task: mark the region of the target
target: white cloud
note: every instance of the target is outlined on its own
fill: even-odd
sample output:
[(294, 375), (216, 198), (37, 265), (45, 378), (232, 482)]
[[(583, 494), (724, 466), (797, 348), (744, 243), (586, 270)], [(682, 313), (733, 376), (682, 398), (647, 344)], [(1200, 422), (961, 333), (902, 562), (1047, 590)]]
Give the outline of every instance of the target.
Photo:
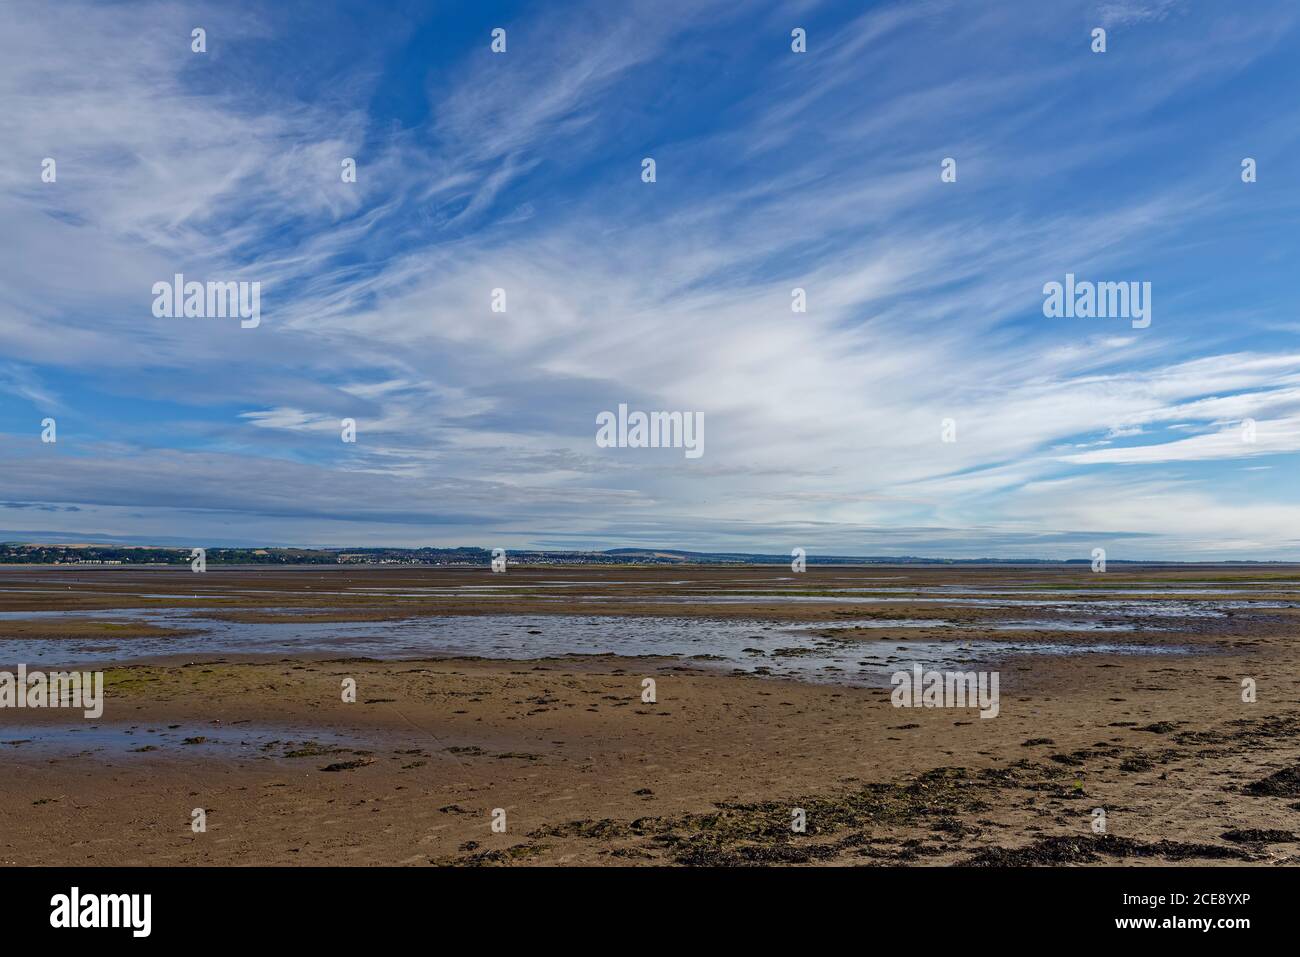
[[(725, 4), (661, 9), (649, 4), (511, 27), (511, 53), (494, 59), (484, 47), (431, 89), (428, 128), (390, 133), (338, 104), (194, 83), (185, 6), (73, 6), (54, 18), (27, 4), (0, 8), (0, 25), (18, 52), (1, 63), (0, 212), (15, 231), (0, 259), (0, 388), (33, 402), (76, 401), (27, 364), (111, 379), (128, 396), (230, 409), (228, 423), (193, 426), (211, 447), (168, 453), (98, 422), (120, 461), (92, 471), (86, 445), (68, 446), (57, 481), (46, 482), (29, 445), (0, 479), (0, 496), (85, 504), (122, 529), (124, 510), (269, 516), (300, 541), (491, 533), (506, 544), (622, 536), (669, 545), (733, 544), (802, 532), (842, 548), (1032, 549), (1097, 528), (1174, 548), (1184, 520), (1169, 508), (1107, 510), (1105, 470), (1300, 451), (1300, 365), (1292, 349), (1197, 339), (1182, 290), (1159, 287), (1156, 325), (1139, 333), (1123, 323), (1054, 323), (1039, 316), (1041, 283), (1067, 272), (1123, 275), (1223, 211), (1223, 189), (1170, 173), (1143, 191), (1083, 205), (1057, 201), (1060, 174), (1147, 144), (1125, 132), (1188, 80), (1176, 76), (1130, 102), (1106, 102), (1095, 138), (1080, 145), (1024, 124), (1047, 123), (1074, 68), (975, 59), (960, 68), (919, 56), (956, 7), (902, 5), (864, 14), (799, 75), (782, 62), (746, 80), (753, 92), (658, 147), (662, 181), (649, 187), (637, 180), (641, 144), (627, 133), (630, 96), (664, 58), (687, 58), (702, 35), (712, 44), (747, 14)], [(148, 290), (154, 279), (216, 270), (265, 283), (264, 326), (249, 336), (232, 327), (151, 320)], [(708, 452), (702, 461), (594, 447), (594, 415), (619, 404), (705, 413)], [(1196, 534), (1276, 550), (1290, 541), (1283, 522), (1269, 531), (1264, 506), (1209, 489), (1179, 491), (1207, 516)], [(999, 125), (993, 136), (963, 127), (960, 191), (941, 192), (936, 163), (963, 122), (983, 115)], [(991, 26), (1032, 34), (1050, 14), (1035, 9), (1029, 22), (986, 9), (942, 36), (947, 45)], [(222, 42), (273, 33), (275, 25), (230, 14)], [(338, 183), (338, 158), (366, 150), (357, 189)], [(560, 196), (565, 161), (603, 170)], [(57, 191), (35, 179), (46, 149), (61, 157)], [(1049, 197), (1037, 208), (1003, 200), (1022, 184)], [(341, 454), (339, 418), (357, 418), (359, 442)], [(1234, 427), (1245, 416), (1258, 419), (1258, 445), (1243, 446)], [(624, 182), (597, 161), (626, 151)], [(807, 289), (809, 312), (790, 312), (791, 287)], [(958, 442), (939, 441), (943, 418), (957, 420)], [(508, 312), (489, 311), (495, 287), (507, 289)], [(1229, 531), (1238, 508), (1248, 533)]]

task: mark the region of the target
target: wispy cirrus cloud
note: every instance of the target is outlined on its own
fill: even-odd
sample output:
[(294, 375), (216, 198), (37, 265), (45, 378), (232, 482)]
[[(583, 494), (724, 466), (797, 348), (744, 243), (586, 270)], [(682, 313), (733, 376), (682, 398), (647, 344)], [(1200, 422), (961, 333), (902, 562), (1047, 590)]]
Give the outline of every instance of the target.
[[(244, 534), (251, 541), (609, 546), (647, 544), (781, 551), (793, 543), (842, 551), (1056, 556), (1084, 554), (1097, 535), (1148, 550), (1134, 557), (1290, 556), (1300, 385), (1287, 270), (1293, 189), (1273, 173), (1247, 188), (1236, 175), (1240, 155), (1277, 155), (1293, 135), (1269, 116), (1279, 48), (1295, 41), (1295, 13), (1279, 3), (1247, 27), (1193, 28), (1164, 4), (1110, 5), (1097, 15), (1142, 32), (1095, 58), (1077, 17), (1030, 3), (976, 10), (953, 4), (806, 5), (795, 25), (763, 5), (594, 5), (565, 19), (507, 6), (481, 22), (469, 11), (425, 12), (360, 39), (347, 3), (305, 25), (291, 9), (16, 4), (0, 10), (9, 55), (1, 59), (0, 212), (13, 227), (0, 260), (0, 409), (4, 432), (0, 496), (83, 509), (58, 520), (115, 535)], [(148, 289), (173, 274), (262, 281), (265, 320), (254, 335), (214, 322), (152, 319)], [(1065, 274), (1154, 282), (1155, 323), (1145, 331), (1116, 320), (1046, 320), (1041, 287)], [(646, 409), (701, 410), (709, 426), (706, 457), (594, 446), (595, 415), (622, 402)], [(36, 442), (34, 413), (59, 410), (59, 445)], [(1154, 487), (1205, 517), (1199, 525), (1152, 501)], [(189, 52), (189, 29), (202, 21), (210, 35), (208, 59)], [(790, 26), (808, 27), (809, 53), (789, 53)], [(487, 29), (508, 27), (509, 53), (489, 52)], [(59, 158), (58, 184), (39, 182), (44, 155)], [(958, 159), (958, 182), (939, 182), (942, 157)], [(357, 158), (358, 183), (340, 181), (341, 158)], [(658, 182), (640, 182), (640, 160), (657, 159)], [(339, 441), (341, 419), (357, 420), (358, 442)], [(1239, 441), (1243, 418), (1257, 419), (1257, 442)], [(806, 290), (808, 312), (791, 312), (792, 288)], [(955, 419), (957, 442), (939, 440), (943, 419)], [(490, 310), (494, 288), (508, 293), (507, 312)]]

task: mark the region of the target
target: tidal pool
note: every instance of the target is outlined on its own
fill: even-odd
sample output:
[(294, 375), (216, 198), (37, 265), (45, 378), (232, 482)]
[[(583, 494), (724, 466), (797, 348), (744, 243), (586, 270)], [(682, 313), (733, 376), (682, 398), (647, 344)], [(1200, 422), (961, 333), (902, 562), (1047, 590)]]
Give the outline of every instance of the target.
[(119, 757), (220, 754), (273, 758), (338, 760), (333, 755), (361, 746), (360, 742), (339, 734), (317, 728), (306, 730), (214, 722), (158, 726), (79, 722), (75, 724), (0, 724), (0, 756), (56, 753), (68, 755), (107, 752)]
[[(192, 633), (172, 637), (19, 639), (0, 640), (0, 661), (39, 664), (47, 669), (174, 656), (270, 655), (274, 656), (327, 655), (398, 659), (430, 657), (475, 657), (516, 660), (585, 655), (674, 657), (701, 667), (839, 683), (883, 685), (898, 667), (919, 663), (928, 668), (971, 664), (1027, 655), (1119, 654), (1156, 655), (1188, 653), (1187, 648), (1138, 642), (991, 640), (916, 640), (827, 637), (819, 633), (842, 629), (941, 629), (951, 633), (958, 627), (949, 622), (918, 619), (871, 619), (805, 623), (783, 623), (700, 618), (532, 615), (436, 616), (372, 622), (310, 622), (293, 618), (267, 623), (228, 622), (174, 610), (122, 609), (114, 614), (168, 627), (192, 629)], [(1044, 619), (1035, 621), (982, 624), (983, 630), (1125, 631), (1129, 625)]]

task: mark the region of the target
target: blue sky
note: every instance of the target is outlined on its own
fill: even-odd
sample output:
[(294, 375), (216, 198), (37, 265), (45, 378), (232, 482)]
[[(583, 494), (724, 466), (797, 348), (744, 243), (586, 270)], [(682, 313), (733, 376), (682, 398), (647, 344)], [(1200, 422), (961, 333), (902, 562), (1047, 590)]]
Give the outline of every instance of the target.
[[(618, 3), (18, 3), (0, 7), (0, 537), (203, 544), (458, 545), (546, 548), (650, 546), (821, 553), (1084, 558), (1100, 546), (1114, 559), (1300, 559), (1300, 323), (1295, 292), (1300, 200), (1300, 10), (1287, 1), (1235, 5), (1157, 0), (1063, 3), (622, 2)], [(261, 282), (262, 321), (154, 318), (152, 286), (180, 271), (189, 279)], [(619, 406), (703, 414), (706, 453), (596, 446), (596, 415)], [(1152, 323), (1043, 316), (1043, 285), (1065, 278), (1152, 283)], [(341, 182), (342, 158), (357, 159), (357, 183)], [(1258, 182), (1242, 183), (1242, 158), (1257, 160)], [(792, 288), (806, 289), (808, 312), (791, 312)], [(340, 441), (341, 419), (356, 419), (357, 442)], [(207, 30), (207, 53), (191, 52), (193, 28)], [(957, 160), (957, 182), (940, 181), (943, 158)], [(807, 53), (791, 51), (792, 29), (807, 30)], [(57, 443), (40, 441), (44, 418), (57, 420)], [(1107, 30), (1107, 52), (1091, 52), (1094, 27)], [(494, 288), (507, 290), (507, 312), (490, 311)], [(507, 31), (506, 53), (489, 50), (495, 27)], [(56, 159), (57, 181), (41, 182), (43, 158)], [(641, 181), (642, 158), (655, 158), (656, 182)], [(956, 421), (956, 442), (941, 442), (943, 419)]]

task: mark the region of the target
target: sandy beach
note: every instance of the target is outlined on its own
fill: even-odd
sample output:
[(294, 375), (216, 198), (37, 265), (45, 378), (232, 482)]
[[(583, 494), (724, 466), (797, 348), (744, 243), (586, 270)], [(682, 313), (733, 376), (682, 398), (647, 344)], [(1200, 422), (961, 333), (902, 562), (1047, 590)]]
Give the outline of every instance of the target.
[[(805, 576), (774, 568), (521, 568), (496, 577), (481, 569), (214, 569), (201, 576), (174, 570), (45, 568), (0, 570), (0, 656), (8, 668), (27, 654), (29, 667), (92, 667), (105, 673), (105, 714), (93, 721), (63, 709), (0, 710), (0, 859), (8, 864), (729, 865), (776, 863), (844, 865), (1294, 863), (1300, 850), (1300, 616), (1296, 570), (1125, 569), (1098, 576), (1074, 565), (1026, 568), (811, 568)], [(526, 658), (527, 642), (564, 642), (546, 623), (592, 614), (624, 642), (666, 615), (709, 642), (709, 629), (740, 621), (767, 628), (800, 627), (747, 652), (749, 663), (700, 654), (593, 653)], [(440, 650), (388, 659), (350, 652), (346, 629), (377, 620), (444, 622), (507, 615), (534, 623), (498, 657)], [(999, 672), (1000, 710), (989, 720), (971, 708), (894, 707), (887, 677), (939, 643), (951, 645), (961, 668)], [(205, 626), (149, 621), (150, 610), (258, 629), (293, 621), (341, 626), (325, 646), (293, 652), (204, 636)], [(1256, 701), (1243, 701), (1243, 678), (1254, 681)], [(207, 830), (191, 827), (200, 808)]]

